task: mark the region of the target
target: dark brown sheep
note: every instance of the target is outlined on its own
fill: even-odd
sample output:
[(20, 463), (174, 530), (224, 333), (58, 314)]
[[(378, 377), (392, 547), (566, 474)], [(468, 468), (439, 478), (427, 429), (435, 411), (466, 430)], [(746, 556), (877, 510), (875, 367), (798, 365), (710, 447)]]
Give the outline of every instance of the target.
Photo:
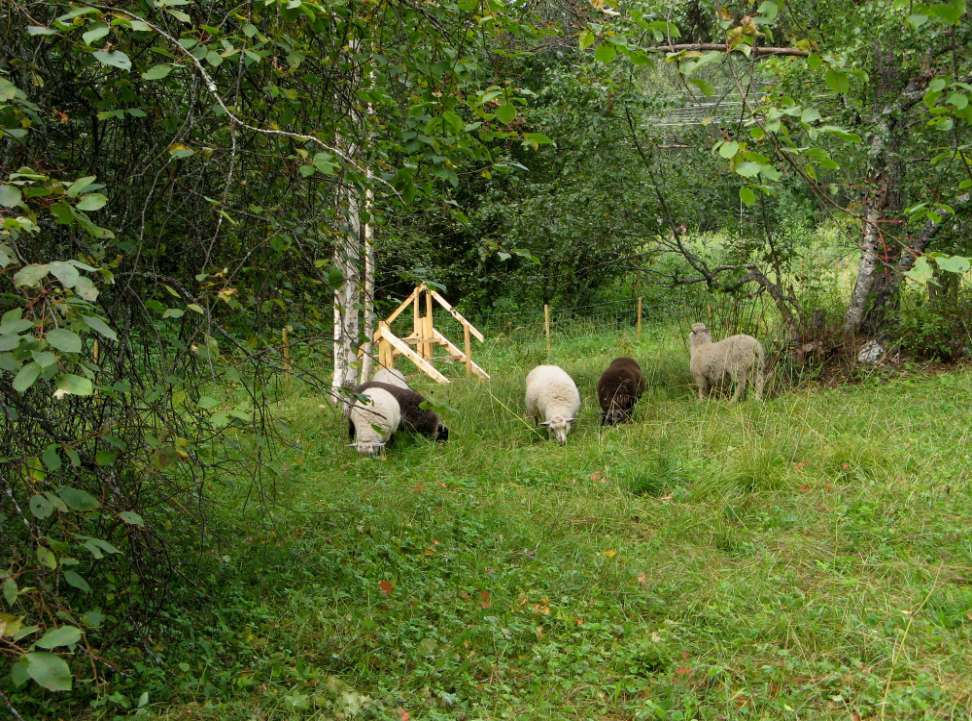
[[(360, 385), (355, 389), (356, 395), (370, 388), (380, 388), (388, 392), (398, 401), (401, 413), (401, 427), (406, 430), (420, 434), (440, 442), (448, 440), (448, 428), (442, 424), (436, 412), (420, 407), (426, 401), (422, 395), (408, 388), (403, 388), (399, 386), (375, 381), (371, 381)], [(349, 439), (354, 440), (354, 426), (349, 424)]]
[(614, 360), (602, 374), (597, 385), (599, 403), (602, 409), (601, 425), (612, 425), (630, 420), (635, 404), (645, 390), (645, 380), (639, 365), (633, 358), (621, 357)]

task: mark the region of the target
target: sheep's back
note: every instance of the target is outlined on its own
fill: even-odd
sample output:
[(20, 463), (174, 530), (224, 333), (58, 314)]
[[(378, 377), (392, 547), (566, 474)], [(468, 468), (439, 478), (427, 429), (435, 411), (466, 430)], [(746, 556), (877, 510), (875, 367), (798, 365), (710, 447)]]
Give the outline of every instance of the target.
[(546, 417), (550, 410), (555, 409), (567, 414), (575, 413), (580, 406), (580, 395), (575, 383), (567, 373), (560, 367), (551, 365), (542, 365), (536, 367), (528, 374), (526, 382), (526, 404), (528, 412), (537, 411)]

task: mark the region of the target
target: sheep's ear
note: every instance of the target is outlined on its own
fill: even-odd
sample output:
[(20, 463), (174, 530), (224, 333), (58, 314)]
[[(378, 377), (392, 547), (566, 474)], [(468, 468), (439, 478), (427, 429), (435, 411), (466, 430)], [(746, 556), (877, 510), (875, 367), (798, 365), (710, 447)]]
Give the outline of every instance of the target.
[(539, 425), (545, 427), (549, 427), (550, 423), (549, 421), (543, 421), (538, 424)]
[(572, 417), (565, 420), (565, 422), (570, 423), (574, 423), (572, 422), (576, 421), (576, 417)]

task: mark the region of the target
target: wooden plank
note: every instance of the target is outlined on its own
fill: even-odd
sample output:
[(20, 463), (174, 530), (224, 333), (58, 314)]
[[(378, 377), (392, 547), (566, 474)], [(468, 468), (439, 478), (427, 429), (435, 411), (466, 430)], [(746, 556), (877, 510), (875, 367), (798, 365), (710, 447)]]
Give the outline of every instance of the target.
[[(434, 330), (434, 336), (438, 343), (444, 346), (452, 358), (465, 362), (468, 356), (438, 331)], [(486, 380), (490, 378), (488, 373), (469, 358), (467, 367), (475, 374)]]
[(464, 349), (466, 373), (467, 377), (472, 375), (472, 363), (471, 336), (469, 327), (467, 324), (463, 324), (464, 334)]
[(637, 308), (636, 331), (636, 337), (640, 339), (642, 332), (643, 298), (639, 296), (637, 299)]
[(423, 334), (425, 342), (423, 350), (425, 359), (431, 360), (433, 355), (433, 347), (432, 343), (433, 335), (433, 300), (430, 292), (426, 291), (425, 297), (426, 301), (426, 314), (423, 325)]
[(431, 295), (442, 307), (448, 311), (453, 318), (462, 324), (469, 326), (471, 334), (481, 342), (484, 342), (485, 339), (482, 333), (449, 304), (443, 297), (434, 290), (429, 290)]
[(389, 325), (412, 303), (413, 299), (417, 292), (417, 290), (412, 292), (384, 321)]
[(413, 333), (417, 336), (421, 337), (420, 312), (420, 286), (413, 295)]
[(409, 347), (406, 343), (396, 336), (386, 327), (383, 329), (382, 338), (386, 340), (394, 349), (411, 361), (414, 365), (431, 378), (441, 384), (448, 384), (449, 380), (423, 358)]

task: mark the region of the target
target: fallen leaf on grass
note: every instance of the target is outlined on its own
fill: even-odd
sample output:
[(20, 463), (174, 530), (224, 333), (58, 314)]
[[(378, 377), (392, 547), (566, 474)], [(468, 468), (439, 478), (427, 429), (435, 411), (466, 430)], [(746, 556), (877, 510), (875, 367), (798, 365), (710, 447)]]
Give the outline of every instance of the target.
[(380, 591), (386, 596), (391, 594), (394, 589), (394, 585), (391, 581), (387, 580), (381, 580), (378, 584)]

